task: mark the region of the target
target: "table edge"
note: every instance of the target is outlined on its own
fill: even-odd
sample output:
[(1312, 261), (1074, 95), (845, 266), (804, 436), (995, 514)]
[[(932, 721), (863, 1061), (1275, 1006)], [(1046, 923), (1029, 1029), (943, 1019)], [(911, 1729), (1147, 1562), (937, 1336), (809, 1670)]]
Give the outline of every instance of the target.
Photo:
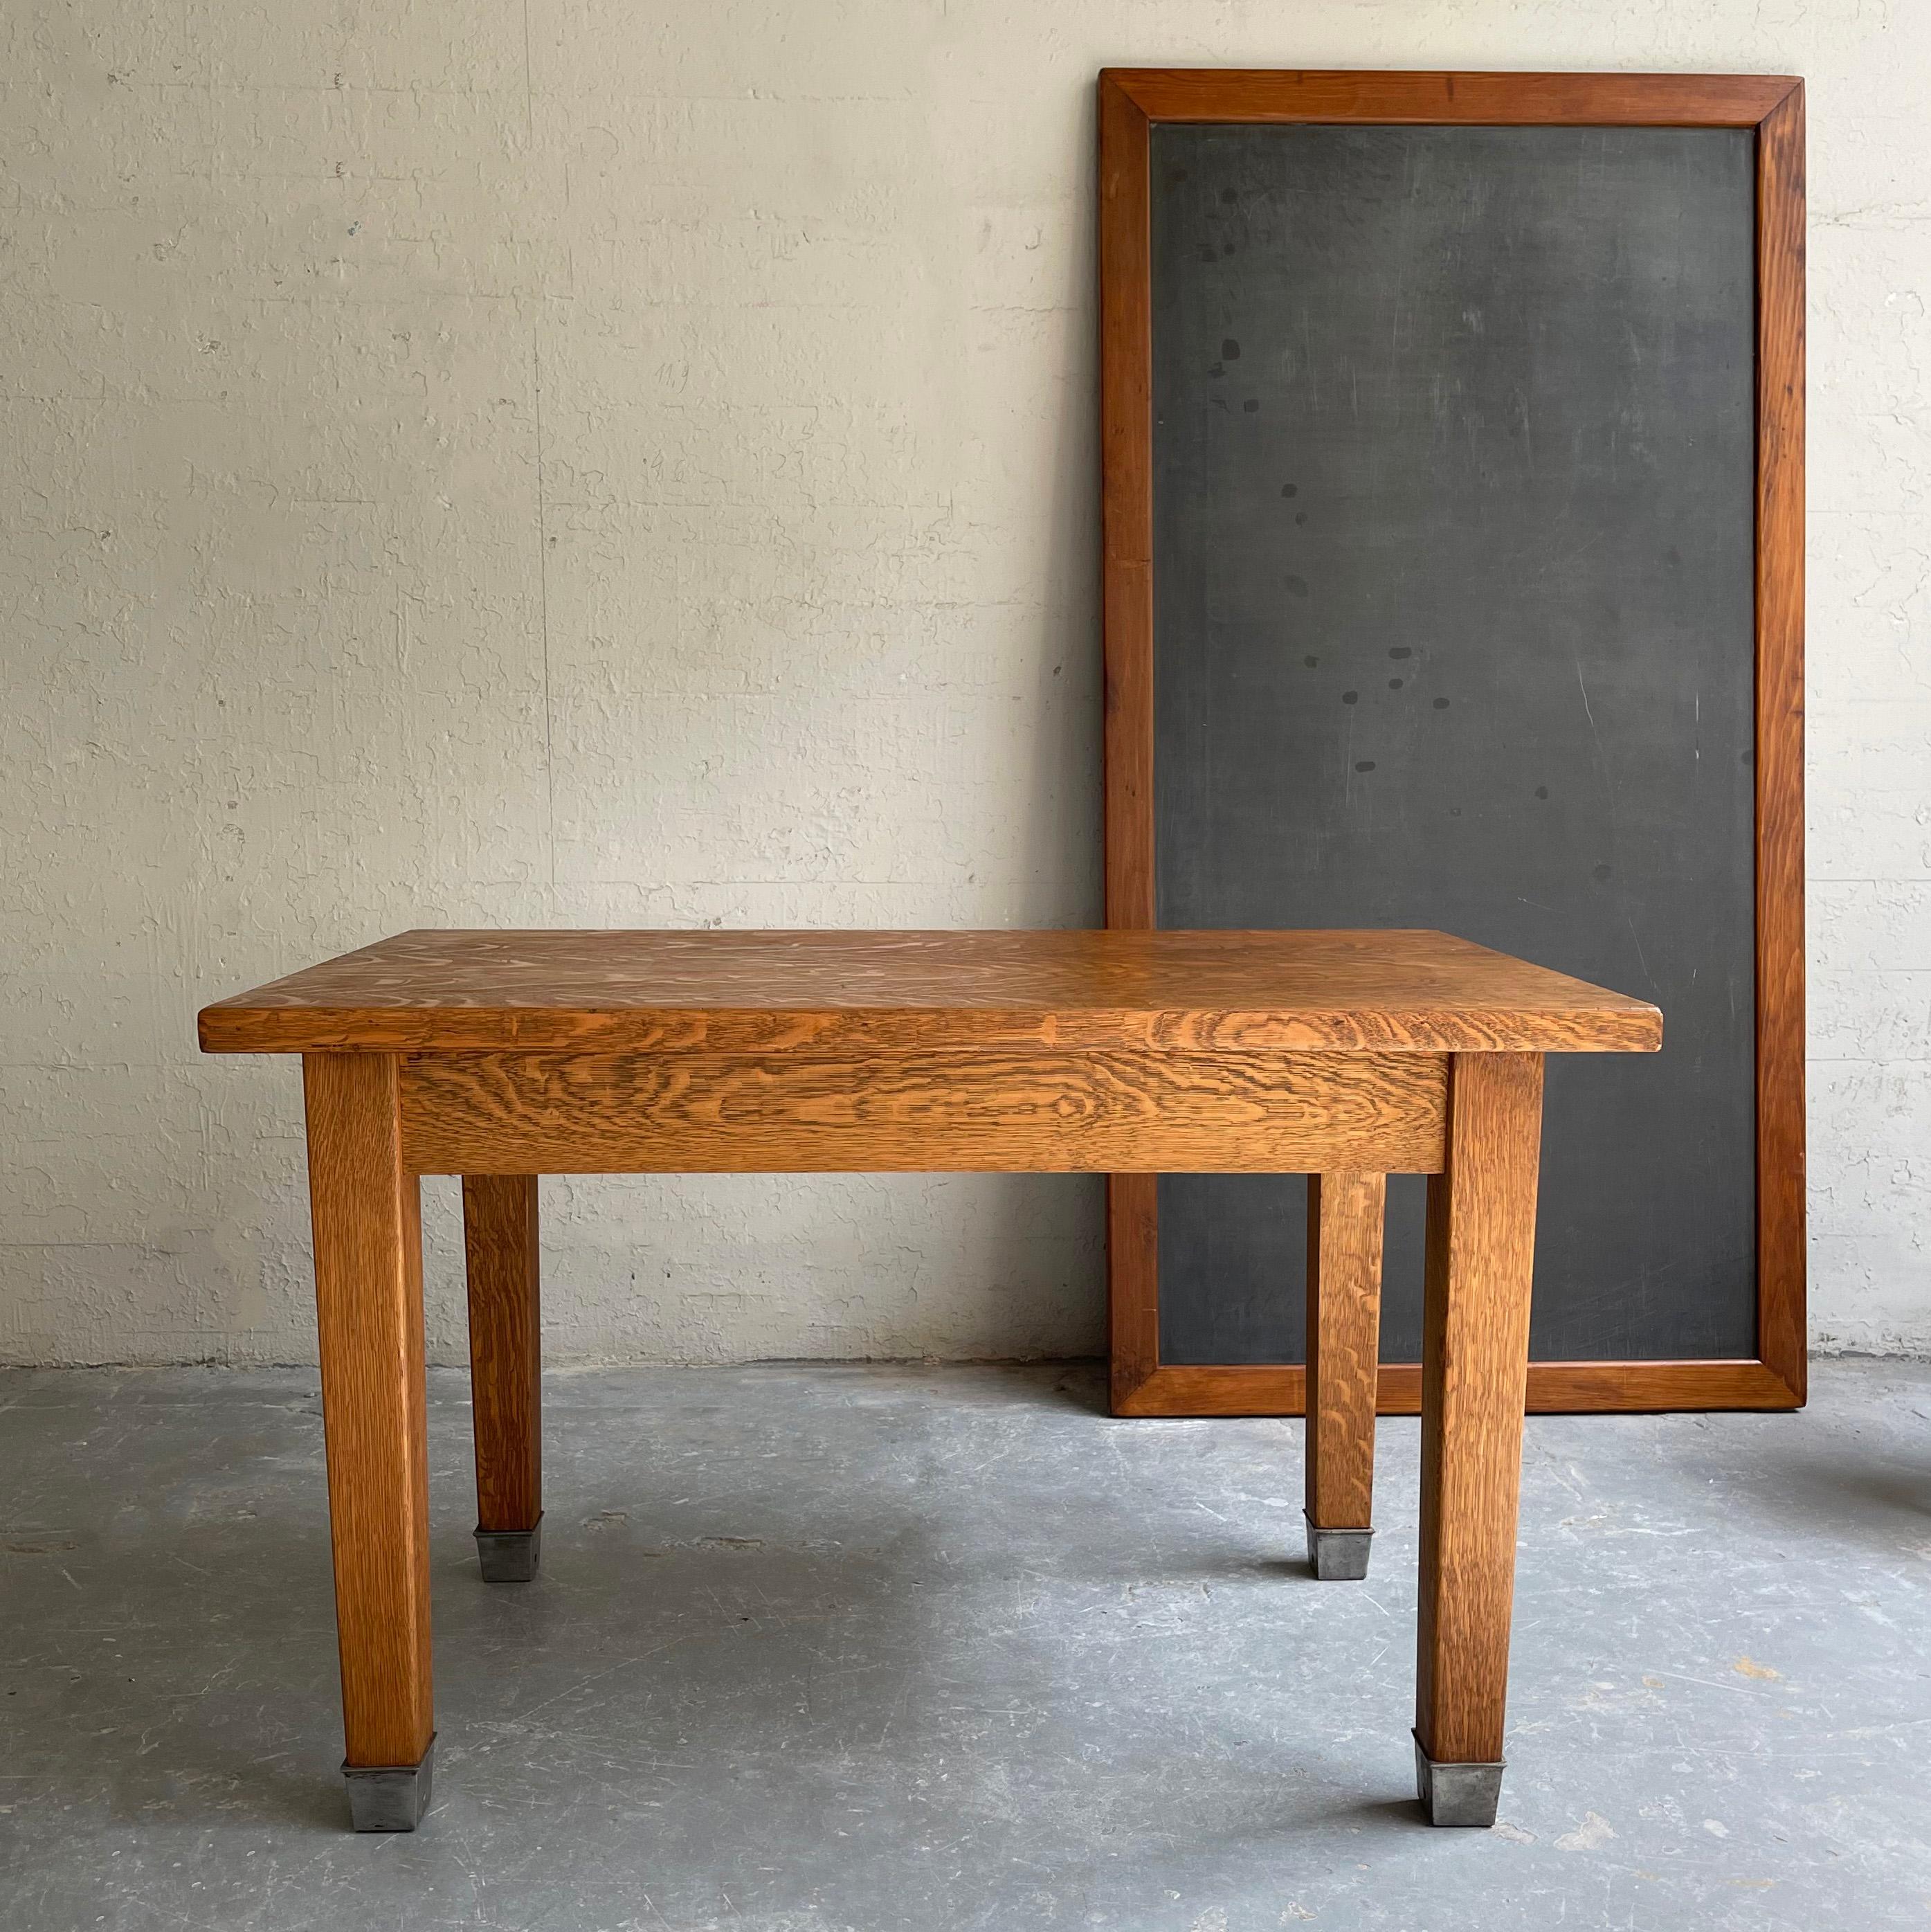
[(198, 1044), (208, 1054), (732, 1052), (736, 1052), (1077, 1051), (1228, 1054), (1244, 1052), (1648, 1052), (1660, 1048), (1663, 1016), (1655, 1006), (1626, 999), (1615, 1005), (1532, 1009), (1353, 1008), (1225, 1010), (1075, 1009), (1071, 1011), (931, 1007), (747, 1007), (342, 1006), (213, 1004), (197, 1015)]

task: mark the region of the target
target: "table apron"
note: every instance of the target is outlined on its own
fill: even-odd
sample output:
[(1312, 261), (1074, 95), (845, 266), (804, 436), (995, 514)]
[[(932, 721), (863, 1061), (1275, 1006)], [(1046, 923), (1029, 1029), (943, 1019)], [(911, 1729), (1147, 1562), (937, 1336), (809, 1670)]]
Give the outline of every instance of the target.
[(1044, 1052), (1030, 1050), (877, 1054), (493, 1053), (403, 1056), (400, 1068), (404, 1161), (416, 1173), (506, 1174), (706, 1172), (1320, 1172), (1345, 1168), (1433, 1173), (1442, 1167), (1447, 1056), (1427, 1053)]

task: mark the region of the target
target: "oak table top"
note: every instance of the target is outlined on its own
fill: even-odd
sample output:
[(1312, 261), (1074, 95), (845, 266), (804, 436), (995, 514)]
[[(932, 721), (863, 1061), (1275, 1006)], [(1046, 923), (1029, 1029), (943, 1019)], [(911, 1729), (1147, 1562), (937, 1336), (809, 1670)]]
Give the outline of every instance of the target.
[(209, 1006), (199, 1015), (201, 1046), (214, 1052), (771, 1052), (862, 1046), (935, 1052), (1037, 1046), (1069, 1051), (1126, 1048), (1176, 1052), (1643, 1052), (1660, 1044), (1661, 1014), (1651, 1005), (1440, 932), (1425, 931), (1051, 931), (423, 930), (405, 932)]
[[(410, 932), (207, 1007), (199, 1018), (207, 1051), (301, 1054), (348, 1790), (358, 1829), (414, 1829), (430, 1801), (434, 1753), (419, 1177), (462, 1175), (481, 1570), (492, 1582), (535, 1578), (541, 1532), (539, 1176), (598, 1172), (986, 1171), (1104, 1172), (1110, 1176), (1108, 1240), (1147, 1267), (1146, 1193), (1168, 1172), (1311, 1175), (1306, 1512), (1311, 1563), (1321, 1578), (1363, 1576), (1370, 1538), (1384, 1175), (1429, 1174), (1416, 1714), (1417, 1795), (1436, 1823), (1492, 1823), (1500, 1790), (1545, 1052), (1654, 1050), (1662, 1025), (1655, 1007), (1437, 932), (786, 932), (696, 931)], [(1139, 1388), (1159, 1369), (1156, 1310), (1140, 1304), (1115, 1330), (1115, 1388)]]

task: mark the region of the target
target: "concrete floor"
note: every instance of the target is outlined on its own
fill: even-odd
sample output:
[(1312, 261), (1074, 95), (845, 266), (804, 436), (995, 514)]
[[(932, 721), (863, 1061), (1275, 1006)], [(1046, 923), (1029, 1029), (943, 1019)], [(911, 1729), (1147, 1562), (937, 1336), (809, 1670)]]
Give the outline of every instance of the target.
[(1381, 1527), (1369, 1583), (1315, 1585), (1300, 1565), (1299, 1425), (1108, 1420), (1093, 1371), (794, 1366), (555, 1376), (548, 1384), (549, 1514), (541, 1581), (491, 1589), (475, 1574), (464, 1384), (435, 1376), (431, 1417), (439, 1739), (436, 1805), (415, 1836), (357, 1838), (344, 1830), (319, 1411), (312, 1376), (188, 1371), (0, 1374), (0, 1926), (26, 1928), (387, 1927), (833, 1932), (838, 1928), (1100, 1927), (1222, 1932), (1313, 1924), (1404, 1928), (1923, 1926), (1931, 1916), (1931, 1365), (1825, 1362), (1804, 1415), (1533, 1420), (1528, 1434), (1505, 1821), (1492, 1834), (1430, 1832), (1413, 1804), (1408, 1730), (1414, 1636), (1417, 1427), (1383, 1424)]

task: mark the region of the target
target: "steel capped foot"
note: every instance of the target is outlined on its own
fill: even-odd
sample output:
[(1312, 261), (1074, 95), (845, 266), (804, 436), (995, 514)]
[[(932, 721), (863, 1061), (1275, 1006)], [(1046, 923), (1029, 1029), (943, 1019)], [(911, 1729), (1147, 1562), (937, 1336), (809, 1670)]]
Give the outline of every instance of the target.
[(1432, 1826), (1491, 1828), (1496, 1822), (1504, 1762), (1438, 1762), (1430, 1758), (1417, 1737), (1415, 1740), (1417, 1794)]
[(368, 1768), (343, 1763), (343, 1772), (348, 1792), (353, 1828), (358, 1832), (414, 1832), (430, 1803), (435, 1739), (433, 1735), (428, 1747), (416, 1766)]
[(478, 1527), (474, 1534), (478, 1551), (480, 1570), (484, 1580), (491, 1583), (525, 1582), (533, 1580), (540, 1564), (541, 1517), (535, 1526), (528, 1529), (493, 1530)]
[(1306, 1524), (1309, 1564), (1317, 1578), (1322, 1580), (1360, 1580), (1367, 1576), (1372, 1528), (1333, 1528), (1318, 1527), (1309, 1518)]

